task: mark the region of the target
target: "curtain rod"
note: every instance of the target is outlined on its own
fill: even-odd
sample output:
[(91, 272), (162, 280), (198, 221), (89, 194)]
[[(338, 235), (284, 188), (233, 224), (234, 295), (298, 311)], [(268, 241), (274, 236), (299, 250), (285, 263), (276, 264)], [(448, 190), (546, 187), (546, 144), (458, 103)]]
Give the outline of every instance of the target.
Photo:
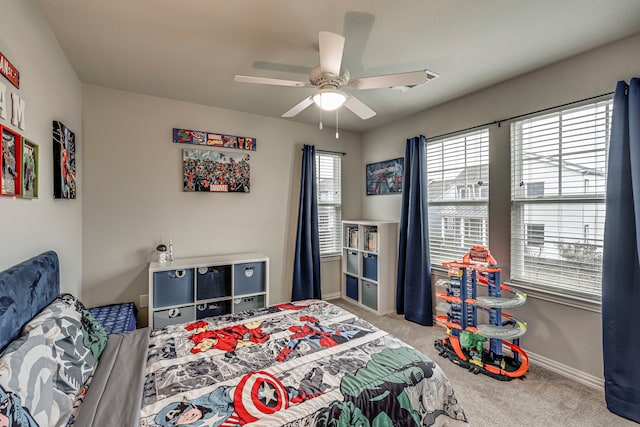
[(498, 125), (500, 128), (501, 123), (511, 121), (517, 119), (552, 110), (592, 100), (609, 96), (614, 94), (614, 91), (570, 102), (551, 107), (546, 108), (523, 114), (512, 116), (507, 118), (486, 123), (442, 134), (435, 136), (425, 138), (425, 141), (428, 141), (453, 135), (482, 128), (493, 125)]
[[(316, 149), (317, 154), (318, 153), (335, 154), (340, 154), (344, 156), (348, 153), (344, 152), (335, 151), (325, 150), (320, 150)], [(303, 150), (305, 149), (301, 149), (301, 151)]]

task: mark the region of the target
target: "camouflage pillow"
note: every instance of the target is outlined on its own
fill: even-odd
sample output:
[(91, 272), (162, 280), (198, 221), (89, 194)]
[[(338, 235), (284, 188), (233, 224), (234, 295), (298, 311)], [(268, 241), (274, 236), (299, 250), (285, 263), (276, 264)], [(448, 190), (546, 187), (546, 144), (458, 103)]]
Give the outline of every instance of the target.
[(63, 293), (24, 326), (21, 336), (10, 344), (0, 357), (0, 424), (4, 421), (13, 426), (44, 426), (65, 424), (72, 412), (75, 396), (91, 375), (106, 344), (106, 333), (102, 327), (75, 296)]
[(55, 369), (55, 387), (72, 398), (87, 380), (97, 365), (98, 359), (106, 343), (106, 334), (103, 329), (76, 298), (68, 294), (61, 295), (42, 311), (23, 328), (23, 333), (31, 334), (38, 329), (43, 336), (47, 344), (51, 346), (52, 355), (56, 362)]
[(90, 350), (96, 362), (105, 348), (107, 340), (107, 334), (102, 326), (76, 297), (70, 294), (61, 294), (48, 306), (44, 309), (23, 328), (23, 334), (43, 323), (48, 319), (55, 318), (65, 318), (78, 320), (80, 323), (84, 346)]
[(68, 394), (56, 387), (57, 367), (57, 362), (53, 354), (53, 348), (46, 340), (44, 330), (38, 326), (11, 343), (0, 357), (0, 419), (12, 426), (39, 426), (60, 425), (66, 421), (70, 415), (72, 410), (73, 400)]

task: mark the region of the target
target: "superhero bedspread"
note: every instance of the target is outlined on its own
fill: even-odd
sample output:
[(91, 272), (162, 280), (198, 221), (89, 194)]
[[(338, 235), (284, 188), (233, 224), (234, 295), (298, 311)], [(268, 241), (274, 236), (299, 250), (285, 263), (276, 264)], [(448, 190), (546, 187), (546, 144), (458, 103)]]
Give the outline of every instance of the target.
[(294, 304), (285, 304), (250, 312), (213, 318), (152, 331), (149, 343), (139, 426), (232, 426), (252, 424), (262, 426), (378, 426), (391, 425), (414, 426), (448, 426), (467, 425), (465, 415), (450, 384), (438, 366), (423, 354), (343, 309), (324, 301), (313, 300)]
[(81, 427), (188, 426), (352, 426), (419, 425), (450, 426), (467, 425), (465, 416), (449, 383), (435, 363), (419, 352), (339, 307), (317, 300), (280, 305), (253, 311), (171, 326), (159, 330), (137, 329), (133, 332), (109, 335), (76, 297), (60, 293), (59, 263), (56, 253), (50, 250), (0, 273), (0, 349), (4, 349), (0, 355), (0, 425), (39, 427), (72, 425)]

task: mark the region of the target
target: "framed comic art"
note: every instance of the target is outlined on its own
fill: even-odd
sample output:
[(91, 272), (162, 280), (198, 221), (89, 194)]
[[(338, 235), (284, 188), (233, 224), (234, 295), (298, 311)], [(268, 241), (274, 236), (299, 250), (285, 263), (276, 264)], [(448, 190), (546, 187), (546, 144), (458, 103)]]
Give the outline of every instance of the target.
[(54, 198), (59, 199), (76, 199), (76, 181), (75, 134), (67, 127), (59, 121), (53, 121), (53, 150)]
[(403, 168), (404, 158), (395, 159), (366, 165), (366, 185), (367, 195), (372, 195), (393, 194), (402, 192), (402, 188)]
[(2, 159), (2, 172), (0, 178), (0, 195), (5, 196), (19, 196), (21, 187), (21, 135), (5, 126), (0, 126), (2, 137), (1, 143)]
[(251, 137), (230, 135), (205, 131), (200, 131), (185, 129), (173, 128), (173, 142), (185, 144), (203, 145), (224, 148), (229, 148), (253, 151), (256, 151), (257, 142), (255, 137)]
[(32, 141), (22, 137), (22, 156), (21, 191), (22, 198), (33, 199), (38, 198), (38, 178), (39, 146)]
[(183, 149), (183, 191), (188, 192), (237, 192), (248, 193), (250, 189), (250, 154), (194, 149)]

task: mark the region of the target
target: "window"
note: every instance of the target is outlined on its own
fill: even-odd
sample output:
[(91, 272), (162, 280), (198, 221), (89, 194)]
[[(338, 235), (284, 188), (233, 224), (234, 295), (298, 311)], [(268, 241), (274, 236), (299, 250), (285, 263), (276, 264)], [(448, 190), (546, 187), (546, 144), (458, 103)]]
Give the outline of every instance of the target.
[(527, 196), (529, 197), (540, 196), (544, 196), (544, 182), (530, 182), (532, 183), (527, 183)]
[(320, 247), (320, 252), (321, 256), (340, 254), (341, 248), (341, 166), (342, 154), (336, 154), (316, 151), (316, 174), (318, 197), (318, 220)]
[(511, 210), (511, 279), (553, 290), (565, 294), (596, 298), (600, 295), (605, 208), (607, 146), (611, 122), (612, 102), (608, 100), (514, 122), (511, 126), (512, 205)]
[(432, 265), (440, 265), (443, 261), (459, 260), (474, 245), (487, 245), (488, 230), (487, 207), (489, 190), (488, 173), (489, 158), (488, 154), (489, 134), (487, 129), (427, 143), (428, 214), (429, 218), (430, 252)]
[(544, 224), (526, 224), (526, 234), (527, 236), (526, 245), (530, 247), (540, 247), (544, 246)]
[(467, 199), (471, 199), (471, 200), (483, 197), (487, 198), (487, 195), (482, 196), (483, 191), (482, 190), (488, 188), (477, 183), (473, 183), (469, 184), (458, 185), (457, 188), (458, 193), (457, 195), (457, 199), (462, 200)]
[(443, 225), (443, 237), (456, 238), (456, 236), (460, 230), (459, 222), (459, 218), (442, 217)]

